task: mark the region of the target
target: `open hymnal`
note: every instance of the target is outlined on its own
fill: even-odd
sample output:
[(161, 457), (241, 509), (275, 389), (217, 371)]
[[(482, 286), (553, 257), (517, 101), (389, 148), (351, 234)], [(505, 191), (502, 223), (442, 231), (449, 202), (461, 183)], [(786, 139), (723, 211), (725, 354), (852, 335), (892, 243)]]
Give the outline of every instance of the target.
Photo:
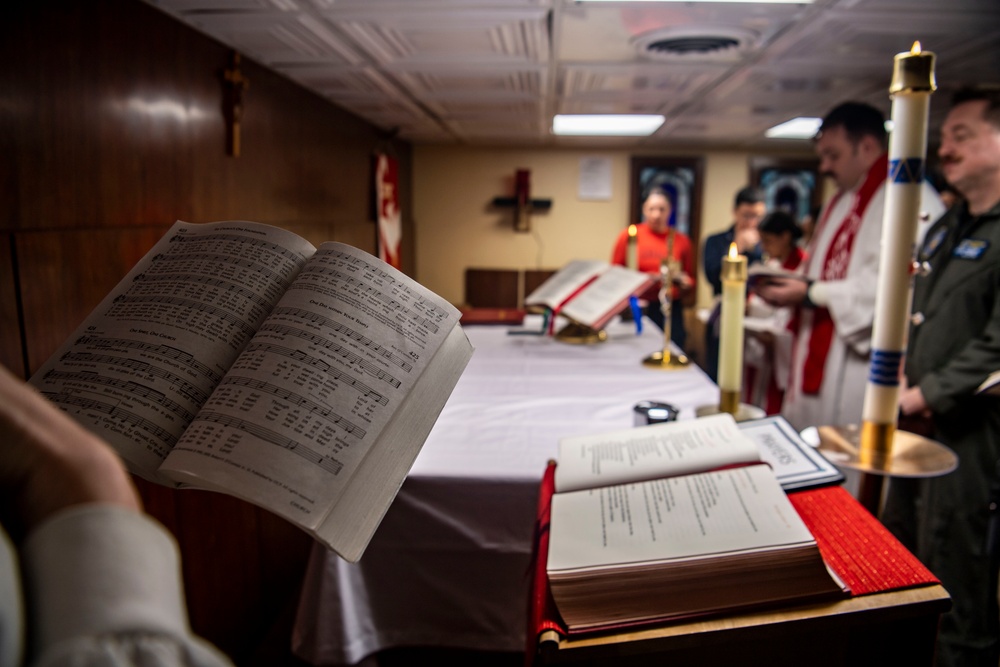
[[(572, 438), (562, 442), (556, 474), (556, 492), (552, 498), (547, 572), (553, 598), (569, 632), (582, 632), (784, 602), (845, 594), (844, 585), (827, 569), (814, 539), (796, 512), (768, 464), (753, 464), (759, 447), (741, 433), (729, 415), (720, 415), (699, 420), (632, 429), (638, 433), (632, 447), (623, 449), (616, 443)], [(676, 473), (638, 482), (618, 482), (635, 461), (651, 457), (670, 460)], [(574, 473), (560, 475), (562, 466), (579, 469), (572, 459), (588, 460), (590, 486), (580, 487), (582, 479)], [(675, 427), (666, 438), (643, 433), (667, 426)]]
[(654, 284), (655, 280), (652, 276), (623, 267), (596, 260), (574, 260), (557, 272), (525, 298), (525, 308), (545, 308), (578, 324), (597, 330), (602, 329), (608, 321), (626, 307), (631, 296), (640, 294)]
[(327, 242), (317, 248), (291, 232), (252, 222), (226, 222), (198, 225), (177, 222), (30, 380), (47, 398), (113, 445), (133, 473), (160, 484), (210, 489), (240, 497), (292, 521), (348, 560), (357, 561), (392, 501), (472, 353), (453, 306), (392, 267), (351, 246)]

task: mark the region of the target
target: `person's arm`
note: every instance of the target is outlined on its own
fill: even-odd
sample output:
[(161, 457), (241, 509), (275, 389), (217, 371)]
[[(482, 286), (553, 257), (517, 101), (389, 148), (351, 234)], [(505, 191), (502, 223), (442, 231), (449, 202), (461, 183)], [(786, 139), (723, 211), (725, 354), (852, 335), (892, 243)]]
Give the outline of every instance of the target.
[(623, 231), (617, 238), (613, 249), (611, 263), (620, 266), (626, 266), (626, 251), (627, 231)]
[[(922, 377), (918, 385), (907, 391), (917, 390), (925, 405), (937, 413), (946, 413), (955, 407), (961, 401), (970, 397), (992, 371), (1000, 368), (1000, 285), (995, 285), (994, 296), (990, 317), (981, 333), (967, 342), (956, 354), (952, 355), (944, 365)], [(901, 409), (907, 410), (901, 399)], [(917, 400), (916, 395), (908, 398)]]
[(4, 526), (18, 544), (30, 646), (27, 658), (34, 664), (130, 665), (135, 664), (216, 666), (229, 664), (225, 657), (192, 635), (188, 626), (181, 585), (178, 550), (173, 539), (164, 528), (141, 513), (140, 499), (121, 461), (106, 443), (86, 430), (0, 366), (0, 495)]
[(713, 295), (718, 295), (722, 293), (721, 273), (723, 256), (728, 254), (728, 248), (723, 248), (724, 243), (724, 239), (723, 235), (715, 235), (707, 237), (703, 249), (703, 271), (713, 290)]

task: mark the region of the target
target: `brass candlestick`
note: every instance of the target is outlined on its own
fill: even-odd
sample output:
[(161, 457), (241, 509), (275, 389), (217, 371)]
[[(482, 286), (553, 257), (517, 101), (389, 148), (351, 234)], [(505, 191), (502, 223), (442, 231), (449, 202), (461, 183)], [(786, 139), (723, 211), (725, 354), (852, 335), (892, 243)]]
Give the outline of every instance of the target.
[(675, 355), (670, 350), (671, 342), (672, 299), (670, 292), (672, 288), (672, 277), (681, 270), (679, 264), (673, 257), (674, 239), (675, 232), (673, 227), (668, 229), (667, 246), (667, 255), (661, 262), (660, 268), (661, 278), (661, 287), (659, 293), (659, 300), (664, 319), (664, 342), (662, 351), (655, 352), (643, 359), (642, 364), (646, 366), (666, 370), (674, 370), (687, 367), (690, 363), (689, 358), (681, 352)]

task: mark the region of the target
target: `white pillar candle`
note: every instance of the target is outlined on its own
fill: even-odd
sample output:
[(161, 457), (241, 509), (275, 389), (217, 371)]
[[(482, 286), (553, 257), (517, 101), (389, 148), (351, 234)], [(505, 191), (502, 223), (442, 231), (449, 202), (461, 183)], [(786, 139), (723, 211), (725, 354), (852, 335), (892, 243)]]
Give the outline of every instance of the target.
[(628, 269), (638, 270), (637, 241), (637, 228), (635, 224), (630, 224), (628, 228), (627, 253), (626, 265)]
[(730, 246), (729, 255), (723, 258), (722, 273), (722, 295), (720, 327), (719, 371), (717, 375), (721, 392), (734, 392), (738, 395), (741, 390), (744, 336), (744, 318), (746, 299), (747, 271), (747, 258), (738, 254), (736, 244)]
[[(911, 272), (920, 211), (922, 183), (924, 179), (929, 101), (934, 88), (934, 54), (921, 51), (918, 42), (911, 51), (896, 55), (891, 88), (893, 125), (889, 143), (889, 172), (887, 180), (876, 303), (872, 337), (872, 358), (863, 407), (862, 450), (877, 448), (888, 458), (898, 410), (899, 382), (908, 329), (911, 300)], [(889, 439), (888, 443), (865, 442), (870, 438)]]

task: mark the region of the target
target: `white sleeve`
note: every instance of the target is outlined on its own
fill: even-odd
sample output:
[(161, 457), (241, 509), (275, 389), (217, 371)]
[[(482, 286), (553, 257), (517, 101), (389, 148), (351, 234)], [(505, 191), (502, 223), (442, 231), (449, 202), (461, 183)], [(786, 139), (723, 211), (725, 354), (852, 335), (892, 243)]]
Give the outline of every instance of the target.
[(22, 573), (31, 642), (28, 653), (33, 665), (54, 667), (70, 664), (91, 667), (138, 665), (216, 667), (230, 664), (223, 654), (190, 633), (180, 580), (180, 559), (175, 541), (163, 527), (144, 515), (111, 505), (81, 505), (55, 515), (32, 532), (25, 541), (22, 550)]

